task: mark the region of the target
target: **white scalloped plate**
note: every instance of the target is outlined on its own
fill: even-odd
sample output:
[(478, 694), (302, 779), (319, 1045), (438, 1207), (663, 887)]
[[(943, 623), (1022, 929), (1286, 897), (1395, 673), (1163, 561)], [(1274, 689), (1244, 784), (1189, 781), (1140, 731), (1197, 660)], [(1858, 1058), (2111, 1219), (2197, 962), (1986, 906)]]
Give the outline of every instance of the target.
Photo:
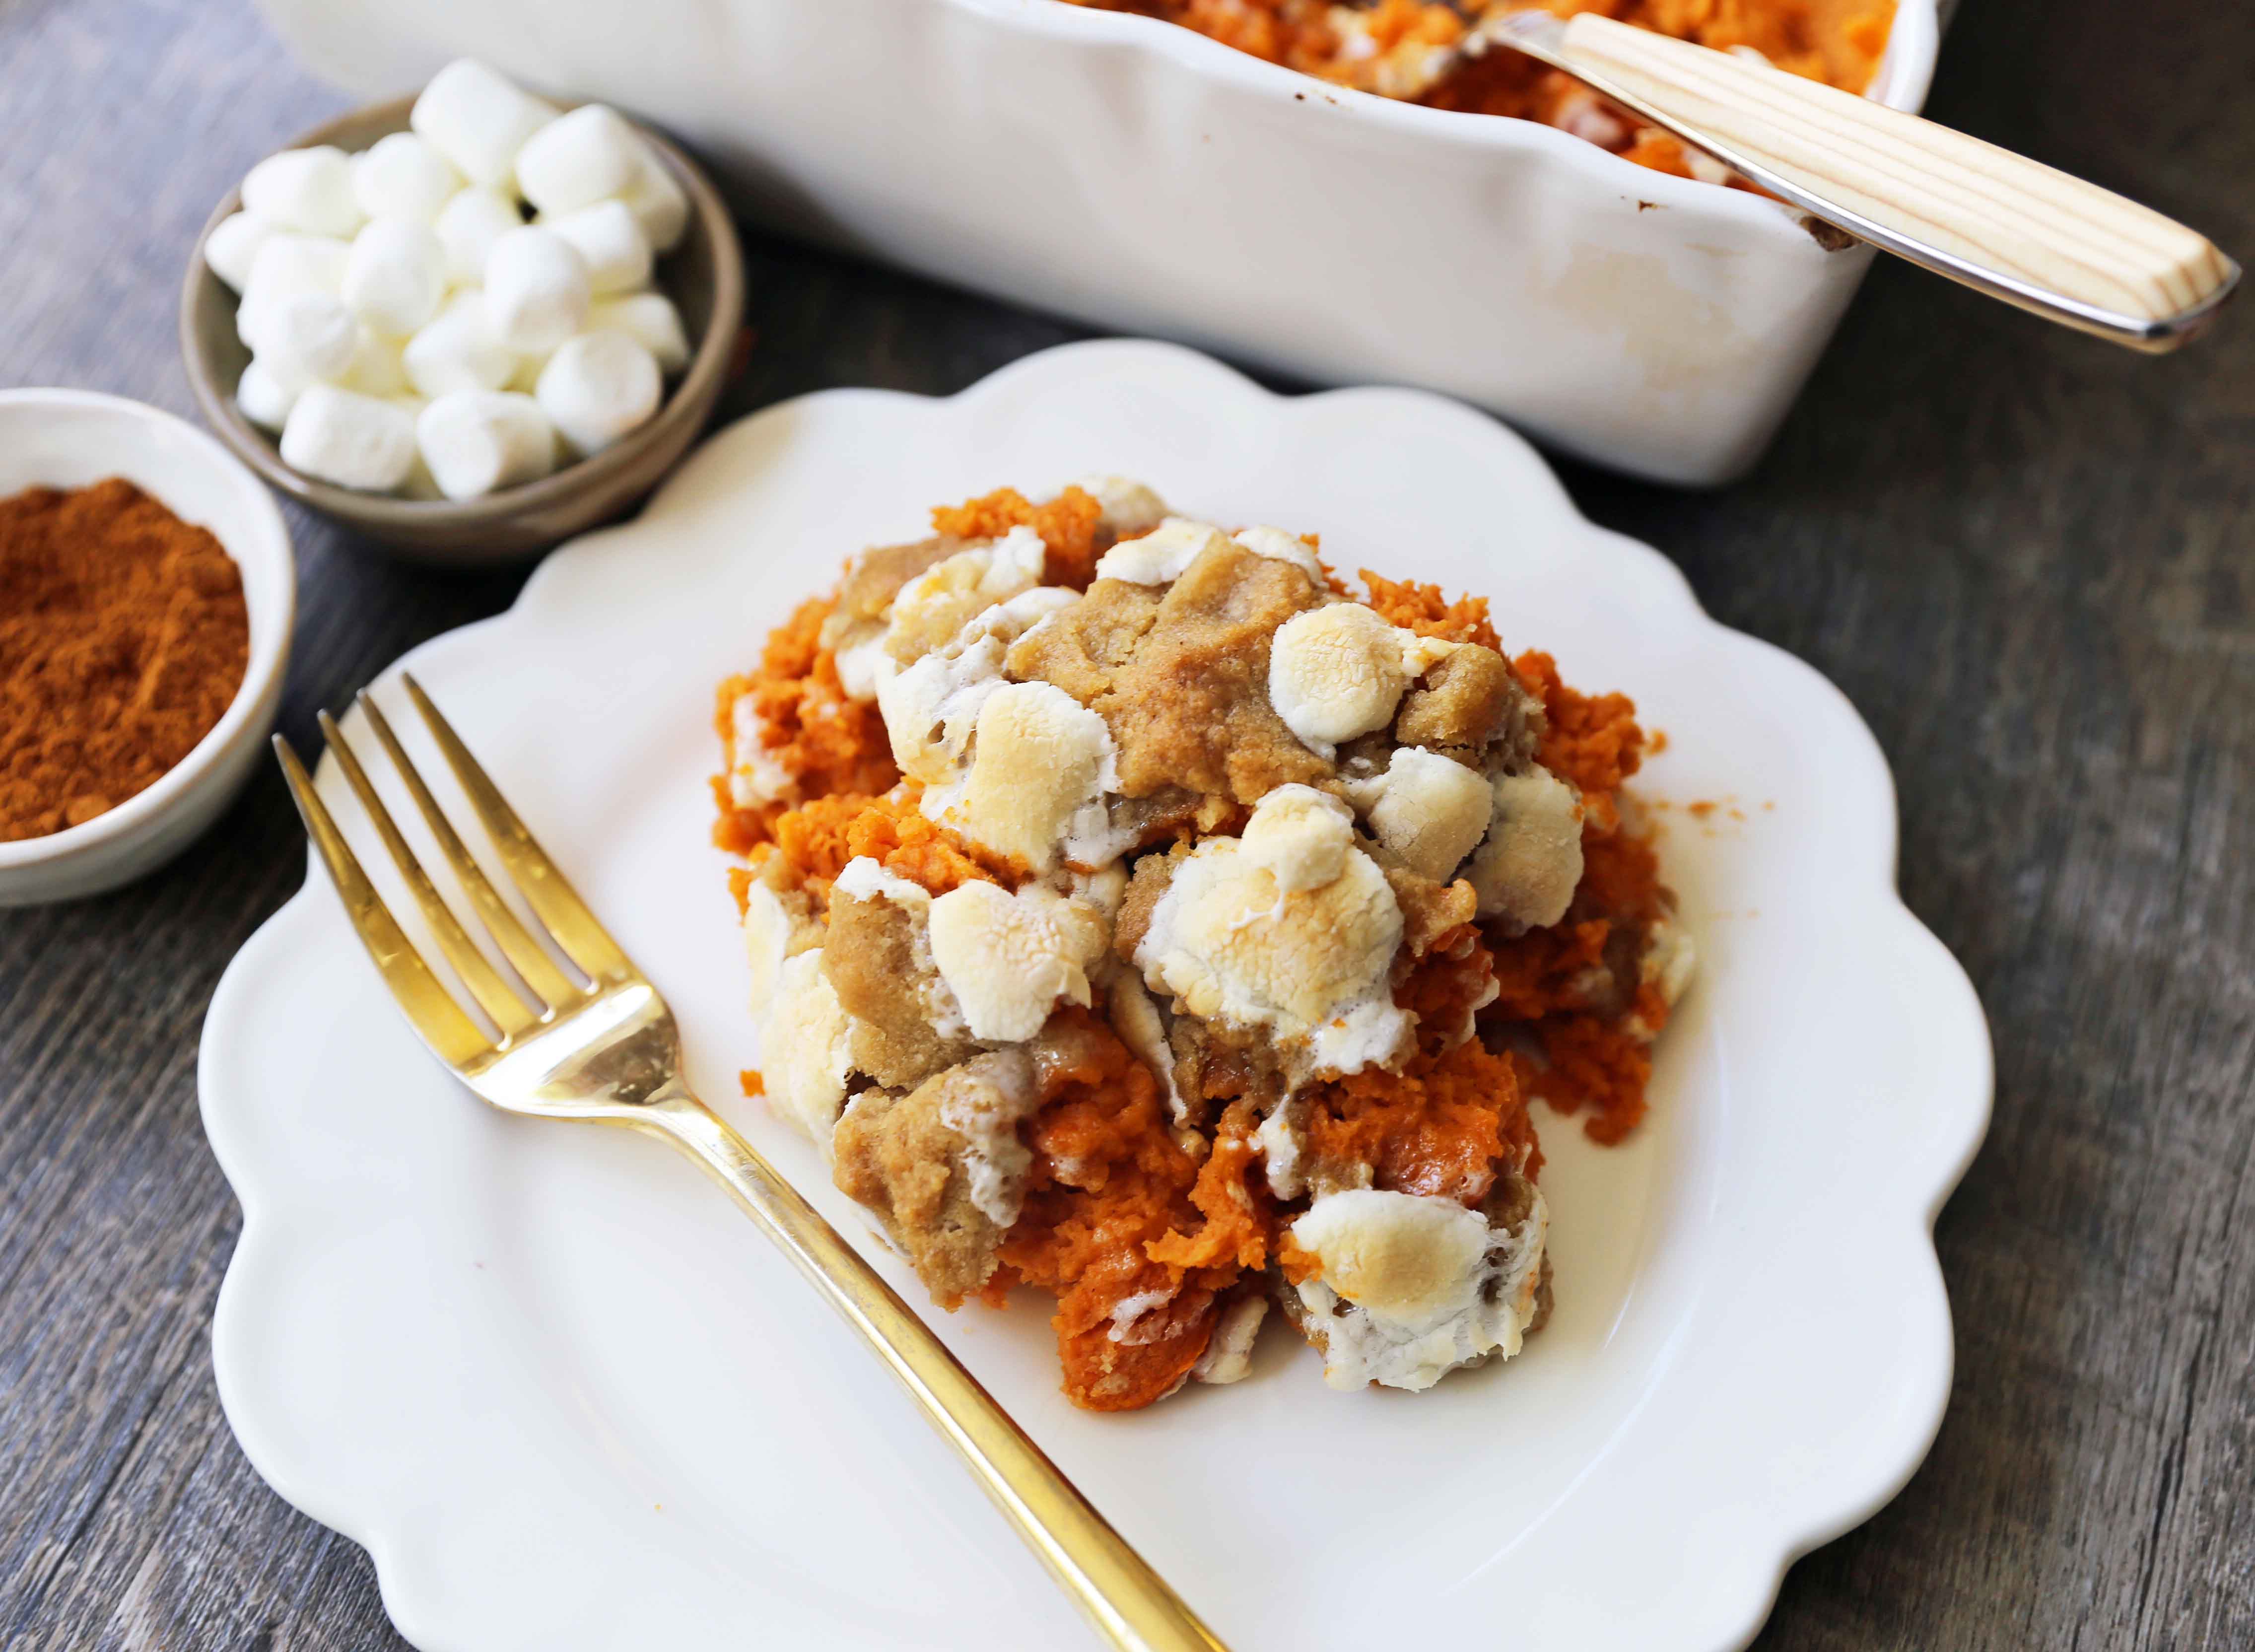
[[(1031, 357), (949, 400), (839, 390), (773, 407), (711, 439), (637, 520), (559, 552), (505, 615), (426, 643), (408, 658), (587, 896), (680, 1012), (695, 1077), (849, 1234), (867, 1234), (803, 1144), (734, 1097), (736, 1070), (755, 1064), (720, 856), (707, 847), (712, 686), (854, 547), (919, 531), (926, 506), (1007, 483), (1034, 490), (1098, 468), (1142, 476), (1198, 514), (1320, 531), (1329, 559), (1493, 594), (1507, 643), (1551, 648), (1572, 681), (1627, 690), (1669, 743), (1641, 782), (1647, 796), (1736, 805), (1671, 821), (1662, 853), (1702, 953), (1701, 976), (1663, 1041), (1648, 1124), (1610, 1152), (1546, 1113), (1558, 1311), (1522, 1358), (1411, 1395), (1326, 1390), (1313, 1354), (1273, 1328), (1252, 1380), (1122, 1417), (1078, 1415), (1061, 1399), (1043, 1313), (935, 1315), (958, 1353), (1239, 1652), (1363, 1648), (1454, 1634), (1474, 1645), (1649, 1652), (1733, 1646), (1755, 1632), (1789, 1558), (1866, 1516), (1900, 1487), (1928, 1448), (1949, 1393), (1952, 1339), (1930, 1226), (1984, 1131), (1992, 1082), (1985, 1023), (1963, 972), (1894, 894), (1894, 798), (1881, 754), (1847, 701), (1805, 664), (1709, 620), (1662, 557), (1582, 521), (1531, 448), (1488, 419), (1428, 395), (1377, 390), (1282, 399), (1183, 349), (1106, 341)], [(200, 1074), (206, 1128), (246, 1213), (214, 1326), (219, 1391), (244, 1451), (281, 1495), (372, 1550), (391, 1616), (424, 1648), (1013, 1648), (1089, 1645), (1079, 1622), (882, 1373), (720, 1196), (660, 1144), (489, 1114), (428, 1060), (398, 1019), (319, 875), (234, 960), (207, 1019)], [(921, 1301), (904, 1269), (869, 1240), (872, 1261)]]

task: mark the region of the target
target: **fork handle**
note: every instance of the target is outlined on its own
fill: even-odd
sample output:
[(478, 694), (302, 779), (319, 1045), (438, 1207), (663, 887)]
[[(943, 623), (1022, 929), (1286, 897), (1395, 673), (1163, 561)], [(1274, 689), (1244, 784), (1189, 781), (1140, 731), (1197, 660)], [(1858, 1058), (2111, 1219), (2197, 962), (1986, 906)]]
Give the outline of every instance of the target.
[(1742, 172), (1774, 193), (1852, 235), (2015, 306), (2132, 348), (2156, 353), (2185, 341), (2213, 316), (2239, 277), (2238, 267), (2198, 233), (2142, 205), (1993, 144), (1807, 78), (1584, 12), (1564, 23), (1543, 11), (1519, 11), (1498, 19), (1485, 32), (1564, 72)]
[(985, 1491), (1110, 1645), (1125, 1652), (1227, 1652), (1217, 1636), (1096, 1510), (893, 1290), (738, 1132), (677, 1083), (636, 1110), (629, 1121), (665, 1137), (691, 1154), (785, 1252), (830, 1304), (858, 1330), (967, 1465)]

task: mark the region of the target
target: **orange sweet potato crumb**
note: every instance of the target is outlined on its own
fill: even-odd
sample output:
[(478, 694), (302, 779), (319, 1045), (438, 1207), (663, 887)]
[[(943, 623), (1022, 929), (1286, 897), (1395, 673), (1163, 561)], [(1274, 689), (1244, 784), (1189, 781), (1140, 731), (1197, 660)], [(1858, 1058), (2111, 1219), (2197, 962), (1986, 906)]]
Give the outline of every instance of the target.
[[(1513, 667), (1547, 713), (1541, 761), (1580, 789), (1584, 805), (1584, 876), (1562, 923), (1511, 938), (1471, 926), (1442, 935), (1397, 983), (1395, 1001), (1417, 1015), (1421, 1044), (1400, 1074), (1370, 1069), (1303, 1090), (1309, 1161), (1371, 1167), (1376, 1186), (1479, 1204), (1507, 1166), (1538, 1175), (1542, 1159), (1527, 1105), (1533, 1097), (1588, 1116), (1584, 1128), (1598, 1142), (1618, 1142), (1641, 1119), (1650, 1058), (1632, 1023), (1655, 1033), (1668, 1013), (1655, 988), (1635, 986), (1631, 1002), (1591, 1002), (1589, 982), (1633, 975), (1644, 934), (1670, 907), (1650, 842), (1622, 828), (1616, 794), (1640, 763), (1647, 743), (1626, 696), (1581, 694), (1563, 683), (1549, 655), (1528, 651)], [(1221, 1114), (1206, 1141), (1177, 1138), (1156, 1078), (1107, 1026), (1096, 1009), (1061, 1009), (1043, 1034), (1041, 1104), (1022, 1133), (1033, 1155), (1021, 1218), (1004, 1237), (985, 1298), (997, 1305), (1016, 1283), (1051, 1290), (1065, 1393), (1093, 1410), (1135, 1409), (1173, 1391), (1208, 1344), (1221, 1300), (1274, 1266), (1296, 1283), (1315, 1269), (1268, 1188), (1252, 1136), (1261, 1120), (1244, 1077), (1223, 1059), (1206, 1064), (1205, 1091)], [(794, 806), (734, 809), (723, 779), (719, 841), (752, 857), (729, 876), (740, 911), (768, 856), (781, 855), (818, 903), (850, 860), (865, 855), (938, 896), (979, 878), (1015, 888), (1028, 870), (925, 819), (919, 786), (898, 776), (881, 718), (847, 699), (819, 636), (829, 602), (806, 602), (769, 640), (756, 672), (723, 685), (720, 721), (727, 741), (737, 697), (750, 692), (762, 720), (763, 746), (805, 798)], [(1085, 586), (1102, 547), (1097, 503), (1077, 489), (1040, 508), (1005, 489), (933, 513), (940, 532), (985, 538), (1031, 524), (1049, 548), (1051, 582)], [(1371, 606), (1391, 622), (1434, 637), (1501, 649), (1486, 601), (1363, 571)], [(1121, 1327), (1114, 1316), (1134, 1299), (1161, 1301)], [(1419, 9), (1405, 0), (1385, 14), (1393, 20)], [(744, 1073), (746, 1094), (761, 1093), (760, 1074)], [(1476, 1012), (1485, 1037), (1461, 1037)]]
[(1023, 869), (1006, 857), (976, 845), (924, 817), (917, 807), (921, 790), (910, 782), (878, 796), (849, 794), (818, 798), (776, 817), (773, 828), (776, 847), (825, 899), (828, 886), (854, 858), (867, 856), (938, 896), (973, 880), (1014, 887), (1023, 879)]
[[(809, 599), (768, 639), (757, 673), (729, 678), (718, 690), (715, 722), (726, 752), (733, 737), (736, 702), (749, 692), (760, 716), (762, 746), (809, 797), (886, 791), (900, 778), (878, 708), (850, 699), (839, 679), (833, 654), (820, 645), (819, 633), (833, 603), (827, 598)], [(772, 838), (776, 820), (787, 805), (777, 804), (741, 809), (733, 801), (725, 777), (713, 781), (721, 814), (713, 836), (720, 847), (739, 854)]]
[[(1042, 1107), (1025, 1131), (1033, 1155), (1022, 1218), (1003, 1238), (991, 1300), (1015, 1280), (1051, 1290), (1059, 1298), (1054, 1319), (1066, 1394), (1078, 1405), (1094, 1410), (1136, 1409), (1173, 1390), (1203, 1352), (1212, 1331), (1214, 1293), (1237, 1278), (1242, 1256), (1261, 1255), (1234, 1221), (1236, 1191), (1249, 1199), (1240, 1168), (1233, 1184), (1226, 1170), (1203, 1188), (1218, 1217), (1200, 1206), (1201, 1168), (1169, 1131), (1156, 1079), (1106, 1025), (1085, 1012), (1067, 1009), (1053, 1021), (1050, 1042), (1066, 1045), (1071, 1058), (1046, 1063)], [(1113, 1337), (1114, 1310), (1129, 1298), (1156, 1291), (1174, 1293), (1125, 1339)], [(1174, 1255), (1217, 1257), (1211, 1266), (1156, 1257), (1155, 1247)], [(1218, 1219), (1229, 1227), (1211, 1243), (1198, 1243)]]
[(1488, 616), (1489, 604), (1486, 598), (1465, 596), (1450, 602), (1439, 586), (1388, 580), (1366, 568), (1359, 574), (1369, 594), (1368, 605), (1389, 623), (1423, 636), (1451, 642), (1474, 643), (1501, 652), (1501, 642)]
[[(1464, 39), (1466, 13), (1480, 10), (1430, 0), (1383, 0), (1354, 12), (1351, 29), (1330, 0), (1078, 0), (1081, 4), (1153, 16), (1197, 31), (1246, 53), (1337, 83), (1396, 95), (1381, 66), (1412, 66)], [(1752, 46), (1777, 67), (1852, 92), (1864, 92), (1875, 74), (1894, 20), (1894, 0), (1539, 0), (1543, 8), (1563, 17), (1587, 11), (1720, 50)], [(1405, 90), (1430, 107), (1559, 123), (1572, 105), (1590, 102), (1590, 96), (1570, 78), (1516, 53), (1491, 51), (1460, 59), (1428, 85), (1422, 72)], [(1640, 165), (1689, 177), (1683, 145), (1616, 109), (1599, 130), (1584, 120), (1569, 127)]]
[(1522, 1149), (1528, 1155), (1526, 1174), (1538, 1174), (1541, 1157), (1513, 1064), (1472, 1039), (1437, 1056), (1421, 1051), (1398, 1075), (1373, 1068), (1310, 1086), (1306, 1122), (1307, 1149), (1313, 1162), (1363, 1163), (1373, 1166), (1375, 1185), (1383, 1190), (1450, 1198), (1474, 1206), (1489, 1193), (1500, 1164), (1516, 1163)]
[(1043, 583), (1085, 589), (1092, 579), (1094, 566), (1102, 548), (1098, 545), (1100, 503), (1079, 487), (1068, 487), (1054, 498), (1036, 507), (1015, 489), (1004, 488), (957, 506), (935, 508), (931, 518), (936, 532), (967, 538), (998, 538), (1017, 526), (1029, 525), (1042, 538), (1048, 553)]

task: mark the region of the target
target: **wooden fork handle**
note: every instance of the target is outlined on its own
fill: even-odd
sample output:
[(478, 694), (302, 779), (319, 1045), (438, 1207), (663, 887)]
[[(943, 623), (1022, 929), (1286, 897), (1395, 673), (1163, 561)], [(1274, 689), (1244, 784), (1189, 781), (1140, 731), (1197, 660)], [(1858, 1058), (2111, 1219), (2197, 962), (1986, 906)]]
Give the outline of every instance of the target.
[(825, 1298), (860, 1332), (970, 1467), (980, 1484), (1108, 1643), (1121, 1652), (1226, 1652), (1222, 1643), (1170, 1587), (1103, 1518), (897, 1295), (801, 1196), (733, 1128), (677, 1086), (629, 1120), (686, 1149), (791, 1258)]
[(2168, 350), (2194, 334), (2227, 297), (2239, 273), (2235, 264), (2197, 232), (2132, 200), (1990, 144), (1801, 76), (1584, 12), (1561, 26), (1546, 13), (1518, 13), (1491, 26), (1492, 37), (1551, 63), (1822, 219), (1928, 268), (2056, 320), (2146, 351)]

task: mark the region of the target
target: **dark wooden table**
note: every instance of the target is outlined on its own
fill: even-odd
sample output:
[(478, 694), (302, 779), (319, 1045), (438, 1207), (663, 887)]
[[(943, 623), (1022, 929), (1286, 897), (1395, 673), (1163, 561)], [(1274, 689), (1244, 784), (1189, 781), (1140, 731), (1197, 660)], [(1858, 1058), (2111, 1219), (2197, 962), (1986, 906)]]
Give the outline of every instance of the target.
[[(1952, 1405), (1932, 1457), (1893, 1505), (1792, 1570), (1761, 1647), (1778, 1648), (2245, 1648), (2255, 1644), (2255, 313), (2181, 357), (2148, 362), (2042, 326), (1883, 262), (1767, 462), (1729, 493), (1690, 496), (1569, 467), (1582, 508), (1675, 557), (1714, 614), (1809, 658), (1848, 692), (1879, 734), (1900, 787), (1904, 894), (1969, 967), (1994, 1024), (1999, 1076), (1995, 1128), (1938, 1228), (1960, 1355)], [(279, 1502), (236, 1450), (214, 1396), (207, 1330), (240, 1215), (198, 1128), (193, 1065), (201, 1013), (226, 960), (301, 881), (299, 832), (278, 780), (263, 773), (214, 833), (164, 873), (104, 899), (0, 916), (0, 1646), (284, 1652), (397, 1647), (364, 1554)], [(290, 64), (243, 0), (0, 0), (0, 383), (96, 387), (188, 411), (172, 327), (180, 265), (207, 207), (260, 155), (341, 104)], [(2202, 0), (1980, 0), (1949, 39), (1931, 112), (2150, 201), (2255, 257), (2255, 6)], [(727, 411), (840, 383), (947, 392), (1078, 328), (755, 238), (753, 363)], [(307, 746), (313, 721), (411, 643), (506, 606), (518, 578), (443, 579), (397, 568), (293, 511), (303, 587), (283, 729)]]

